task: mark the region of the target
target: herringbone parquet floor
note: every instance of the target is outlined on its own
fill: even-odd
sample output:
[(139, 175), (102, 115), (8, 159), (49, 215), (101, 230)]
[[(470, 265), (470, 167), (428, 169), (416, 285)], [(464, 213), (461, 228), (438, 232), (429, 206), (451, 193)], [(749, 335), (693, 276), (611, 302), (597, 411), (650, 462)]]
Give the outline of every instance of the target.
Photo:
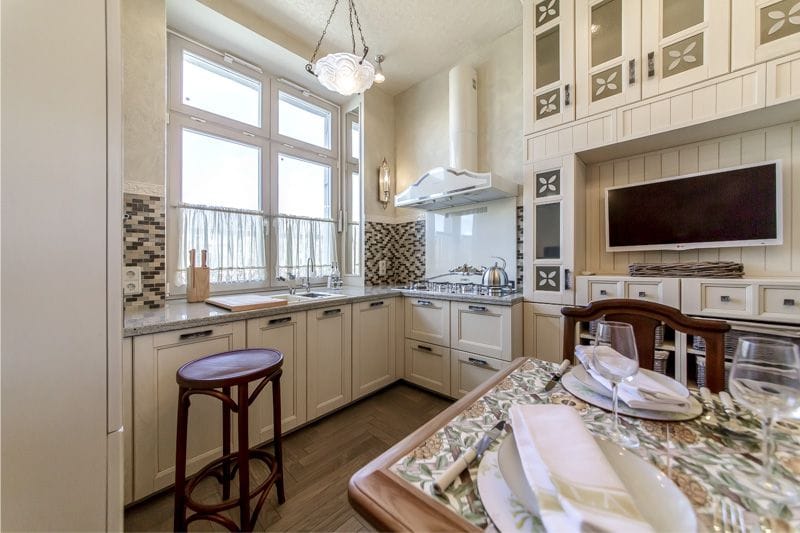
[[(405, 384), (395, 384), (385, 390), (291, 434), (284, 438), (284, 464), (287, 502), (278, 507), (274, 489), (260, 514), (257, 529), (268, 531), (363, 531), (372, 529), (350, 506), (347, 499), (347, 484), (350, 477), (360, 468), (448, 406), (449, 401)], [(125, 531), (171, 531), (173, 522), (173, 491), (168, 491), (129, 508), (125, 515)], [(214, 501), (220, 495), (217, 483), (212, 480), (207, 480), (197, 489), (208, 495), (206, 501)], [(190, 526), (190, 530), (222, 530), (217, 525), (207, 522), (198, 522)]]

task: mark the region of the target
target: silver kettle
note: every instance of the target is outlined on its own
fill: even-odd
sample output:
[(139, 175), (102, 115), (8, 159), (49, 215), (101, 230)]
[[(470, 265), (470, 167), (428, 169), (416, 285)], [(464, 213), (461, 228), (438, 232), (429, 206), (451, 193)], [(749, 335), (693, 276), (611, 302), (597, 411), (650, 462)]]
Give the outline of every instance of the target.
[(483, 285), (490, 287), (505, 287), (509, 284), (508, 276), (505, 270), (506, 264), (506, 260), (501, 257), (491, 256), (503, 262), (503, 266), (501, 267), (495, 262), (494, 266), (485, 269), (482, 279)]

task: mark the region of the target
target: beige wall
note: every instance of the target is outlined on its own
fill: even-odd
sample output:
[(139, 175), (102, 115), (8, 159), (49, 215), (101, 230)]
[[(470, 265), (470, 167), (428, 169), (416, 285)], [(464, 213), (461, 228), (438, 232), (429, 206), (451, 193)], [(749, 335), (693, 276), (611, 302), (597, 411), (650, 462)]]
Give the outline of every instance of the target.
[[(461, 61), (476, 68), (478, 77), (478, 171), (489, 171), (522, 184), (522, 28), (518, 27), (477, 52), (466, 57)], [(398, 191), (403, 190), (430, 168), (447, 165), (449, 161), (448, 108), (448, 68), (417, 84), (395, 97), (397, 181)]]
[[(586, 270), (602, 274), (626, 274), (628, 265), (635, 262), (659, 263), (685, 261), (730, 261), (743, 262), (746, 276), (800, 276), (800, 123), (792, 123), (699, 142), (659, 151), (592, 165), (586, 166), (586, 196), (584, 206), (578, 205), (577, 209), (586, 208)], [(621, 252), (605, 252), (604, 190), (608, 187), (776, 159), (782, 160), (783, 190), (783, 245), (754, 247), (705, 249), (684, 251)]]
[(393, 179), (396, 175), (395, 154), (395, 111), (393, 98), (374, 85), (371, 89), (365, 92), (363, 96), (364, 107), (363, 122), (364, 147), (365, 151), (363, 160), (364, 196), (364, 207), (367, 219), (373, 219), (377, 217), (395, 217), (395, 211), (393, 203), (393, 197), (396, 192), (395, 188), (391, 191), (390, 202), (385, 210), (378, 200), (378, 168), (385, 157), (388, 162)]
[(166, 21), (165, 0), (122, 0), (123, 93), (123, 106), (124, 178), (125, 182), (133, 182), (165, 185), (165, 151), (166, 79)]

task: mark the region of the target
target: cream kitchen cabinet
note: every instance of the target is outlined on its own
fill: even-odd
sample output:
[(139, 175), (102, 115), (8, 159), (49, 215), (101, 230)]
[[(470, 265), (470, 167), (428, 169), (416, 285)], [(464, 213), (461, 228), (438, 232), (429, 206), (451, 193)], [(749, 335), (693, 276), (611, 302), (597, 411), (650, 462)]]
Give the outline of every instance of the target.
[(730, 45), (730, 0), (643, 0), (642, 19), (642, 70), (643, 74), (642, 97), (646, 98), (689, 86), (726, 73), (730, 71), (729, 57)]
[(450, 340), (450, 301), (431, 299), (422, 297), (418, 298), (405, 298), (405, 337), (429, 343), (445, 346), (449, 346)]
[[(280, 382), (281, 396), (281, 429), (283, 433), (306, 422), (306, 328), (306, 312), (299, 312), (247, 320), (247, 348), (267, 348), (280, 351), (284, 357)], [(261, 392), (250, 409), (250, 443), (254, 446), (274, 438), (272, 387), (269, 383)], [(258, 383), (251, 384), (251, 389), (255, 389)]]
[(795, 279), (700, 279), (694, 278), (681, 280), (681, 311), (686, 314), (714, 317), (793, 324), (800, 324), (800, 283)]
[(434, 344), (407, 338), (405, 342), (405, 379), (424, 388), (446, 395), (450, 395), (450, 379), (451, 375), (450, 366), (450, 349), (445, 347)]
[(640, 277), (618, 276), (578, 276), (576, 282), (576, 304), (585, 305), (591, 302), (611, 298), (622, 298), (635, 299), (663, 304), (680, 309), (680, 278), (672, 278)]
[(524, 352), (525, 356), (559, 363), (563, 358), (563, 317), (561, 313), (562, 305), (543, 304), (524, 302), (524, 318), (525, 340)]
[(576, 90), (575, 106), (577, 119), (637, 101), (641, 98), (642, 85), (641, 50), (641, 0), (585, 0), (575, 4), (575, 30), (576, 48), (575, 52)]
[(733, 70), (774, 59), (797, 52), (800, 48), (800, 0), (732, 0), (731, 66)]
[(350, 402), (352, 397), (352, 371), (351, 350), (352, 320), (350, 303), (309, 311), (307, 315), (307, 413), (308, 421), (317, 418)]
[(560, 158), (539, 162), (525, 167), (524, 204), (524, 232), (525, 238), (524, 271), (526, 275), (524, 294), (526, 301), (541, 303), (574, 304), (574, 271), (583, 266), (585, 249), (583, 242), (584, 232), (577, 230), (584, 227), (585, 209), (576, 205), (584, 199), (584, 165), (578, 157), (571, 155)]
[(499, 371), (503, 370), (509, 366), (510, 362), (490, 357), (451, 349), (450, 354), (450, 397), (460, 398), (490, 378)]
[(523, 121), (525, 134), (536, 132), (574, 120), (575, 116), (574, 95), (574, 0), (523, 0)]
[(520, 305), (510, 306), (503, 306), (480, 303), (451, 302), (451, 339), (450, 344), (451, 348), (507, 361), (511, 361), (513, 357), (521, 355), (522, 347), (520, 332), (522, 321), (522, 309)]
[[(246, 348), (246, 326), (244, 321), (229, 323), (135, 337), (133, 341), (132, 375), (133, 449), (133, 499), (138, 500), (174, 483), (177, 399), (176, 372), (181, 365), (201, 357), (227, 351)], [(187, 457), (187, 475), (191, 475), (212, 460), (220, 456), (222, 443), (221, 402), (208, 396), (194, 396), (189, 414)]]
[(396, 378), (395, 360), (396, 356), (396, 340), (395, 336), (396, 318), (396, 306), (394, 297), (383, 300), (361, 302), (353, 306), (352, 365), (352, 399), (354, 400), (392, 383)]

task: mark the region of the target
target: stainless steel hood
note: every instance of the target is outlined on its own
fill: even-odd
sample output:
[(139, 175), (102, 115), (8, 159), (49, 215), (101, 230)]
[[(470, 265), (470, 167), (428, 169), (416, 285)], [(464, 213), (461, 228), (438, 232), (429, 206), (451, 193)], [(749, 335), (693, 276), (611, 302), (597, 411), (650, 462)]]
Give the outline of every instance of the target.
[(395, 206), (433, 210), (517, 196), (518, 185), (489, 172), (483, 173), (470, 170), (477, 168), (477, 73), (471, 66), (459, 65), (449, 71), (449, 146), (450, 164), (446, 167), (437, 167), (427, 172), (406, 190), (395, 196)]

